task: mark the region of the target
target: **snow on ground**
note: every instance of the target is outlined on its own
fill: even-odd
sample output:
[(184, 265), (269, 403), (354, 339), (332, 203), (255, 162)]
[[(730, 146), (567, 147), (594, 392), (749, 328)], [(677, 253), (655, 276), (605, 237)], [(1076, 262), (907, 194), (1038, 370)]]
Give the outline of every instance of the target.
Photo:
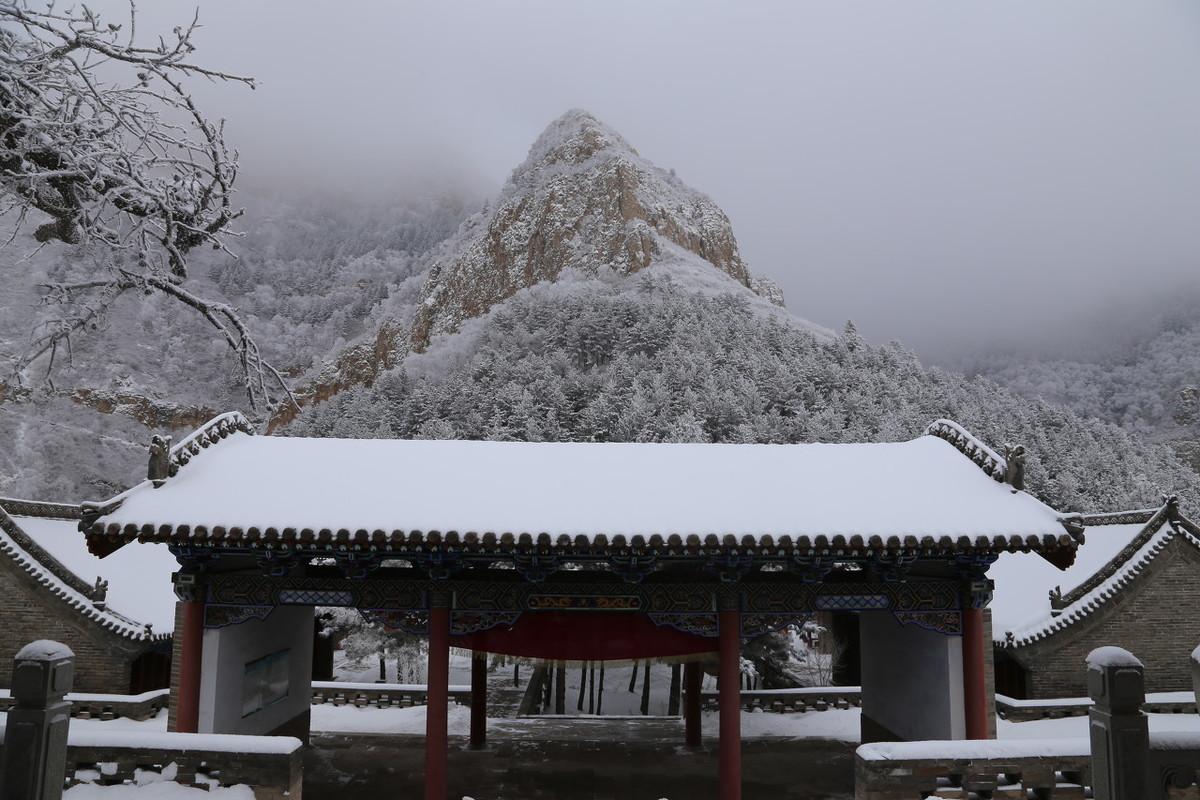
[[(795, 713), (742, 712), (743, 739), (772, 738), (826, 739), (853, 743), (859, 740), (860, 710), (853, 708)], [(314, 732), (424, 734), (426, 714), (423, 706), (384, 709), (319, 704), (312, 707), (312, 728)], [(997, 737), (1006, 740), (1081, 738), (1088, 737), (1088, 717), (1075, 717), (1015, 722), (997, 719)], [(71, 729), (86, 731), (91, 739), (104, 732), (123, 733), (137, 731), (149, 733), (166, 730), (166, 710), (154, 718), (144, 721), (117, 719), (109, 721), (72, 719)], [(1150, 730), (1155, 733), (1183, 732), (1200, 734), (1200, 714), (1148, 714)], [(488, 719), (490, 728), (536, 739), (543, 720), (531, 717), (512, 719)], [(453, 736), (469, 735), (469, 707), (454, 705), (448, 709), (449, 733)], [(637, 715), (619, 715), (615, 713), (598, 717), (579, 717), (581, 724), (590, 725), (603, 721), (636, 725), (641, 718)], [(702, 716), (702, 728), (706, 736), (717, 736), (718, 712), (708, 711)], [(0, 711), (0, 732), (7, 716)]]
[(197, 787), (188, 787), (172, 782), (159, 782), (141, 785), (122, 785), (102, 786), (87, 784), (79, 784), (66, 790), (63, 794), (64, 800), (254, 800), (253, 790), (243, 785), (205, 789)]
[[(1013, 722), (1006, 720), (998, 720), (997, 737), (1003, 739), (1087, 738), (1089, 734), (1089, 723), (1087, 715), (1076, 717), (1035, 720), (1024, 722)], [(1183, 732), (1191, 732), (1200, 733), (1200, 714), (1181, 713), (1179, 714), (1148, 714), (1150, 733)]]
[[(337, 706), (327, 703), (312, 706), (311, 726), (313, 731), (338, 732), (417, 734), (425, 734), (426, 716), (424, 705), (405, 708), (380, 709), (371, 707), (361, 708), (349, 705)], [(451, 736), (469, 735), (470, 711), (466, 706), (452, 705), (448, 710), (448, 731)]]
[[(821, 739), (857, 743), (860, 738), (860, 713), (858, 709), (831, 709), (821, 712), (789, 713), (743, 712), (741, 722), (743, 739), (753, 739), (778, 737), (804, 739)], [(707, 736), (718, 736), (719, 716), (717, 712), (705, 712), (702, 719), (702, 732)]]
[[(351, 684), (374, 684), (379, 677), (378, 659), (370, 659), (363, 666), (355, 666), (347, 661), (346, 653), (340, 649), (334, 651), (334, 674), (337, 682)], [(427, 679), (427, 660), (423, 655), (414, 661), (407, 661), (402, 666), (405, 674), (400, 674), (395, 655), (389, 654), (385, 662), (387, 682), (396, 684), (417, 683), (424, 684)], [(471, 680), (471, 651), (452, 648), (450, 657), (449, 674), (449, 684), (454, 685), (469, 685)], [(528, 676), (527, 667), (522, 666), (522, 674)], [(496, 672), (491, 678), (496, 681)]]

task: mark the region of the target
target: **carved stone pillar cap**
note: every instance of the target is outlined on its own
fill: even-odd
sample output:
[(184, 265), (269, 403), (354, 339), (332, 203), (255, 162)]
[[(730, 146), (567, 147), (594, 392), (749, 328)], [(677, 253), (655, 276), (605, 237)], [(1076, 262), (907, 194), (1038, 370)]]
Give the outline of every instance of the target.
[(1139, 712), (1145, 699), (1144, 676), (1144, 665), (1132, 653), (1120, 647), (1106, 646), (1094, 650), (1087, 656), (1088, 672), (1087, 682), (1089, 695), (1100, 708), (1105, 708), (1118, 713), (1134, 713)]
[(70, 690), (73, 682), (74, 654), (66, 645), (51, 640), (38, 640), (23, 647), (14, 658), (11, 696), (19, 705), (29, 708), (45, 708), (47, 704), (61, 701)]

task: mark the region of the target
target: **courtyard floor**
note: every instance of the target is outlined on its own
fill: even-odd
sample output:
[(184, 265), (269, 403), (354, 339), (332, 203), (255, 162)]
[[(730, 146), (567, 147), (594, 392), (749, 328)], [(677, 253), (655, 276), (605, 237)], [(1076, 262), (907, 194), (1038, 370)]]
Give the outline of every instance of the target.
[[(701, 750), (691, 751), (681, 746), (682, 726), (677, 719), (577, 719), (565, 720), (490, 720), (488, 749), (470, 752), (465, 737), (452, 737), (449, 758), (450, 797), (489, 800), (704, 800), (716, 797), (717, 760), (713, 738)], [(392, 800), (421, 797), (424, 741), (419, 734), (375, 734), (322, 732), (315, 734), (305, 760), (305, 800)], [(746, 740), (743, 745), (744, 800), (818, 800), (822, 798), (850, 798), (853, 794), (853, 742), (772, 737)]]

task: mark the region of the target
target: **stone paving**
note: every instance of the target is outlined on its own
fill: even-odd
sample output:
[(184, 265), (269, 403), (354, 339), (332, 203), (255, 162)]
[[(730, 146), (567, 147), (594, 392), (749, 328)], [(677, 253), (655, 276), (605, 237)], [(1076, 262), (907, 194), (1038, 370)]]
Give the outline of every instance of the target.
[[(489, 720), (489, 748), (479, 752), (469, 751), (464, 737), (451, 737), (449, 761), (450, 798), (482, 800), (704, 800), (716, 797), (716, 742), (711, 740), (698, 752), (682, 747), (682, 726), (678, 719), (606, 719), (541, 719), (534, 728), (527, 720)], [(418, 735), (338, 734), (315, 734), (305, 761), (305, 800), (396, 800), (421, 796), (423, 737)], [(853, 794), (853, 745), (839, 742), (774, 738), (746, 740), (743, 744), (744, 800), (848, 800)]]

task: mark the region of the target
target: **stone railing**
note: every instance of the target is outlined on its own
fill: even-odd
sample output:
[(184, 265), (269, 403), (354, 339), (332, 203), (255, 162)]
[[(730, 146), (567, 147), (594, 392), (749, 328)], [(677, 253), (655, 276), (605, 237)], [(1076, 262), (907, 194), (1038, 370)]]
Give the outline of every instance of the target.
[[(1096, 800), (1161, 800), (1195, 796), (1200, 764), (1200, 731), (1150, 733), (1148, 711), (1158, 707), (1177, 711), (1186, 707), (1185, 697), (1144, 695), (1144, 666), (1129, 652), (1117, 647), (1101, 647), (1088, 655), (1089, 738), (995, 741), (938, 741), (866, 744), (856, 750), (856, 800), (918, 800), (929, 796), (988, 799), (997, 796), (1043, 800), (1064, 795), (1074, 798), (1092, 797)], [(1192, 697), (1191, 714), (1200, 695), (1200, 647), (1191, 656), (1196, 691)], [(1074, 715), (1082, 703), (1073, 701), (1041, 707), (1062, 709), (1064, 715)]]
[[(303, 787), (302, 743), (297, 738), (173, 733), (157, 730), (136, 730), (129, 726), (72, 724), (71, 688), (74, 674), (75, 656), (68, 646), (42, 639), (24, 646), (13, 659), (11, 702), (0, 724), (0, 795), (15, 800), (47, 800), (61, 796), (62, 787), (86, 783), (107, 786), (163, 781), (204, 788), (248, 786), (257, 800), (301, 800)], [(162, 692), (136, 698), (146, 704), (157, 702)], [(80, 697), (112, 699), (103, 695), (76, 695)]]
[(158, 779), (207, 789), (240, 785), (248, 785), (257, 800), (301, 800), (303, 778), (302, 743), (295, 738), (150, 732), (112, 732), (82, 729), (71, 731), (67, 749), (66, 786), (80, 784), (113, 785)]
[[(1057, 698), (1041, 700), (1018, 700), (998, 693), (995, 697), (998, 716), (1012, 722), (1022, 722), (1041, 719), (1086, 716), (1094, 702), (1089, 698)], [(1181, 692), (1148, 693), (1143, 708), (1148, 713), (1161, 714), (1198, 713), (1195, 692)]]
[[(784, 689), (756, 690), (742, 690), (740, 694), (743, 709), (752, 712), (756, 711), (782, 713), (792, 713), (833, 709), (844, 709), (861, 706), (861, 688), (856, 686), (841, 687), (807, 687)], [(718, 707), (718, 694), (714, 691), (703, 691), (701, 694), (703, 709), (715, 711)]]
[[(312, 685), (312, 704), (354, 705), (358, 707), (397, 708), (427, 705), (427, 686), (422, 684), (355, 683), (331, 681), (314, 681)], [(449, 700), (458, 705), (470, 706), (470, 685), (450, 685), (449, 690)]]
[[(169, 689), (159, 689), (136, 695), (118, 695), (79, 693), (66, 694), (66, 700), (71, 703), (70, 714), (72, 718), (108, 720), (123, 718), (140, 721), (153, 718), (163, 709), (167, 708), (169, 700)], [(0, 712), (6, 712), (16, 703), (8, 689), (0, 689)]]
[[(401, 708), (424, 705), (428, 702), (425, 684), (387, 684), (314, 681), (312, 685), (312, 703), (381, 708)], [(71, 718), (109, 720), (121, 718), (141, 721), (153, 718), (169, 704), (169, 689), (160, 689), (137, 695), (70, 693), (65, 697), (71, 704)], [(457, 705), (470, 706), (470, 687), (465, 685), (453, 685), (449, 687), (449, 700)], [(15, 702), (7, 689), (0, 689), (0, 713), (9, 710)]]
[[(274, 737), (170, 733), (162, 731), (137, 731), (126, 728), (113, 731), (94, 728), (70, 728), (66, 745), (64, 781), (67, 787), (83, 783), (105, 786), (160, 780), (207, 789), (239, 785), (249, 786), (257, 800), (302, 800), (303, 767), (301, 741), (291, 737)], [(6, 726), (0, 721), (0, 763), (4, 763)]]
[(1091, 755), (1087, 739), (1048, 740), (903, 742), (866, 744), (858, 748), (855, 761), (855, 800), (919, 800), (928, 796), (965, 798), (970, 792), (982, 797), (1034, 798), (1083, 800), (1086, 787), (1090, 785)]

